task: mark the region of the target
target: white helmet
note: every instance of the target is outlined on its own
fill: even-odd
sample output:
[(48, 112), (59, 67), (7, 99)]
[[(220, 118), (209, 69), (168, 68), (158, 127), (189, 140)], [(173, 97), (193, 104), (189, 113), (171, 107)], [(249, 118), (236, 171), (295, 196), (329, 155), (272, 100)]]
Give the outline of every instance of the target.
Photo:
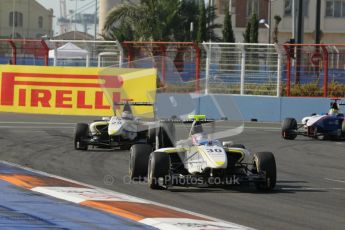
[(133, 118), (133, 114), (128, 111), (123, 111), (122, 116), (123, 119), (128, 120), (132, 120)]

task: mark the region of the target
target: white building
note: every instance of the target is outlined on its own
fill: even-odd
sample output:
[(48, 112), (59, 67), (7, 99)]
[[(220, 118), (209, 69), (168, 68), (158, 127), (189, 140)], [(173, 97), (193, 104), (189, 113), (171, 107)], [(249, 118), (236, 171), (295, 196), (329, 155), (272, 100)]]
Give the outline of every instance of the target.
[[(292, 6), (293, 0), (212, 0), (217, 8), (217, 23), (223, 23), (224, 13), (224, 5), (229, 2), (233, 3), (231, 7), (233, 28), (237, 42), (243, 42), (243, 35), (247, 22), (250, 18), (251, 14), (255, 12), (259, 17), (259, 19), (265, 19), (267, 23), (271, 25), (271, 34), (273, 33), (274, 27), (274, 16), (279, 15), (282, 19), (279, 25), (279, 30), (278, 39), (280, 44), (290, 40), (293, 37), (292, 32)], [(345, 0), (321, 0), (321, 21), (320, 28), (322, 32), (321, 41), (323, 43), (345, 43)], [(315, 41), (316, 0), (303, 0), (304, 8), (303, 12), (304, 16), (304, 43), (314, 43)], [(265, 26), (261, 25), (259, 32), (259, 42), (267, 43), (268, 39), (269, 31)], [(295, 0), (295, 4), (298, 4), (299, 0)], [(272, 20), (268, 20), (270, 14)], [(297, 19), (297, 13), (295, 17)]]
[(35, 39), (39, 39), (43, 36), (46, 35), (50, 37), (53, 35), (52, 27), (53, 9), (47, 9), (34, 0), (1, 0), (0, 15), (0, 38), (16, 38)]
[[(322, 32), (321, 35), (321, 43), (345, 43), (345, 0), (321, 0), (321, 19), (320, 28)], [(272, 23), (274, 15), (279, 15), (283, 18), (279, 26), (279, 40), (283, 42), (287, 40), (292, 37), (292, 0), (276, 1), (271, 1), (272, 7)], [(316, 0), (304, 0), (304, 39), (303, 43), (314, 43), (315, 41), (316, 4)]]

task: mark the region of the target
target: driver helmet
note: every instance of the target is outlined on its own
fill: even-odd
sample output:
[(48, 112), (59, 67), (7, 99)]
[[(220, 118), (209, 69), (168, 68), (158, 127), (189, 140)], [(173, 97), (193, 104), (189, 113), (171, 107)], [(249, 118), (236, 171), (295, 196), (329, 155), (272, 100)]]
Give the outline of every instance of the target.
[(339, 110), (339, 106), (338, 106), (337, 102), (333, 102), (331, 106), (331, 109), (337, 110), (338, 111)]
[(329, 115), (335, 116), (339, 114), (337, 113), (340, 112), (336, 109), (331, 108), (329, 112)]
[(121, 115), (122, 119), (129, 120), (133, 120), (133, 114), (128, 111), (123, 111), (122, 113), (122, 117)]
[(195, 133), (197, 134), (193, 134), (192, 137), (192, 141), (194, 145), (207, 145), (209, 143), (207, 134), (205, 133)]

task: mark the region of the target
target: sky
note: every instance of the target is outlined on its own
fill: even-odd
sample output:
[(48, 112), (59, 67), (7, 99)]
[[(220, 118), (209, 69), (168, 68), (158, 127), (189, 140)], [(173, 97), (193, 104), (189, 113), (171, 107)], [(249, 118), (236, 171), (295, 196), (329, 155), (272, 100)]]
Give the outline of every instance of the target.
[[(66, 4), (67, 12), (68, 15), (70, 10), (75, 11), (82, 13), (87, 13), (91, 14), (95, 12), (95, 6), (96, 0), (66, 0)], [(61, 18), (60, 9), (60, 0), (35, 0), (38, 2), (43, 6), (48, 9), (51, 8), (54, 10), (53, 27), (54, 32), (54, 36), (58, 35), (60, 33), (60, 29), (58, 23), (57, 25), (57, 20), (60, 16)], [(94, 32), (94, 25), (89, 25), (88, 31), (92, 36)], [(84, 29), (82, 25), (77, 25), (77, 30), (80, 31), (84, 31)], [(72, 25), (72, 29), (74, 29), (74, 25)]]

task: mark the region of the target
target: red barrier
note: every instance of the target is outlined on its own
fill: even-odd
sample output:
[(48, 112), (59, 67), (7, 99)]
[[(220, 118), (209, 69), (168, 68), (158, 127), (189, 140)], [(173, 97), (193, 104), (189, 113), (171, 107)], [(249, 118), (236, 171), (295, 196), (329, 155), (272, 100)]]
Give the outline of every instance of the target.
[(286, 58), (285, 63), (286, 80), (285, 85), (285, 96), (304, 96), (341, 97), (345, 96), (345, 70), (345, 44), (288, 44), (283, 44)]
[[(48, 46), (44, 40), (19, 39), (0, 39), (0, 43), (2, 44), (4, 43), (8, 43), (11, 50), (12, 55), (10, 63), (14, 65), (18, 64), (17, 63), (17, 59), (18, 55), (23, 55), (21, 56), (29, 55), (34, 57), (35, 59), (40, 58), (44, 58), (44, 63), (47, 67), (49, 64), (48, 60), (49, 58), (49, 50)], [(4, 54), (8, 53), (10, 53), (5, 51)]]

